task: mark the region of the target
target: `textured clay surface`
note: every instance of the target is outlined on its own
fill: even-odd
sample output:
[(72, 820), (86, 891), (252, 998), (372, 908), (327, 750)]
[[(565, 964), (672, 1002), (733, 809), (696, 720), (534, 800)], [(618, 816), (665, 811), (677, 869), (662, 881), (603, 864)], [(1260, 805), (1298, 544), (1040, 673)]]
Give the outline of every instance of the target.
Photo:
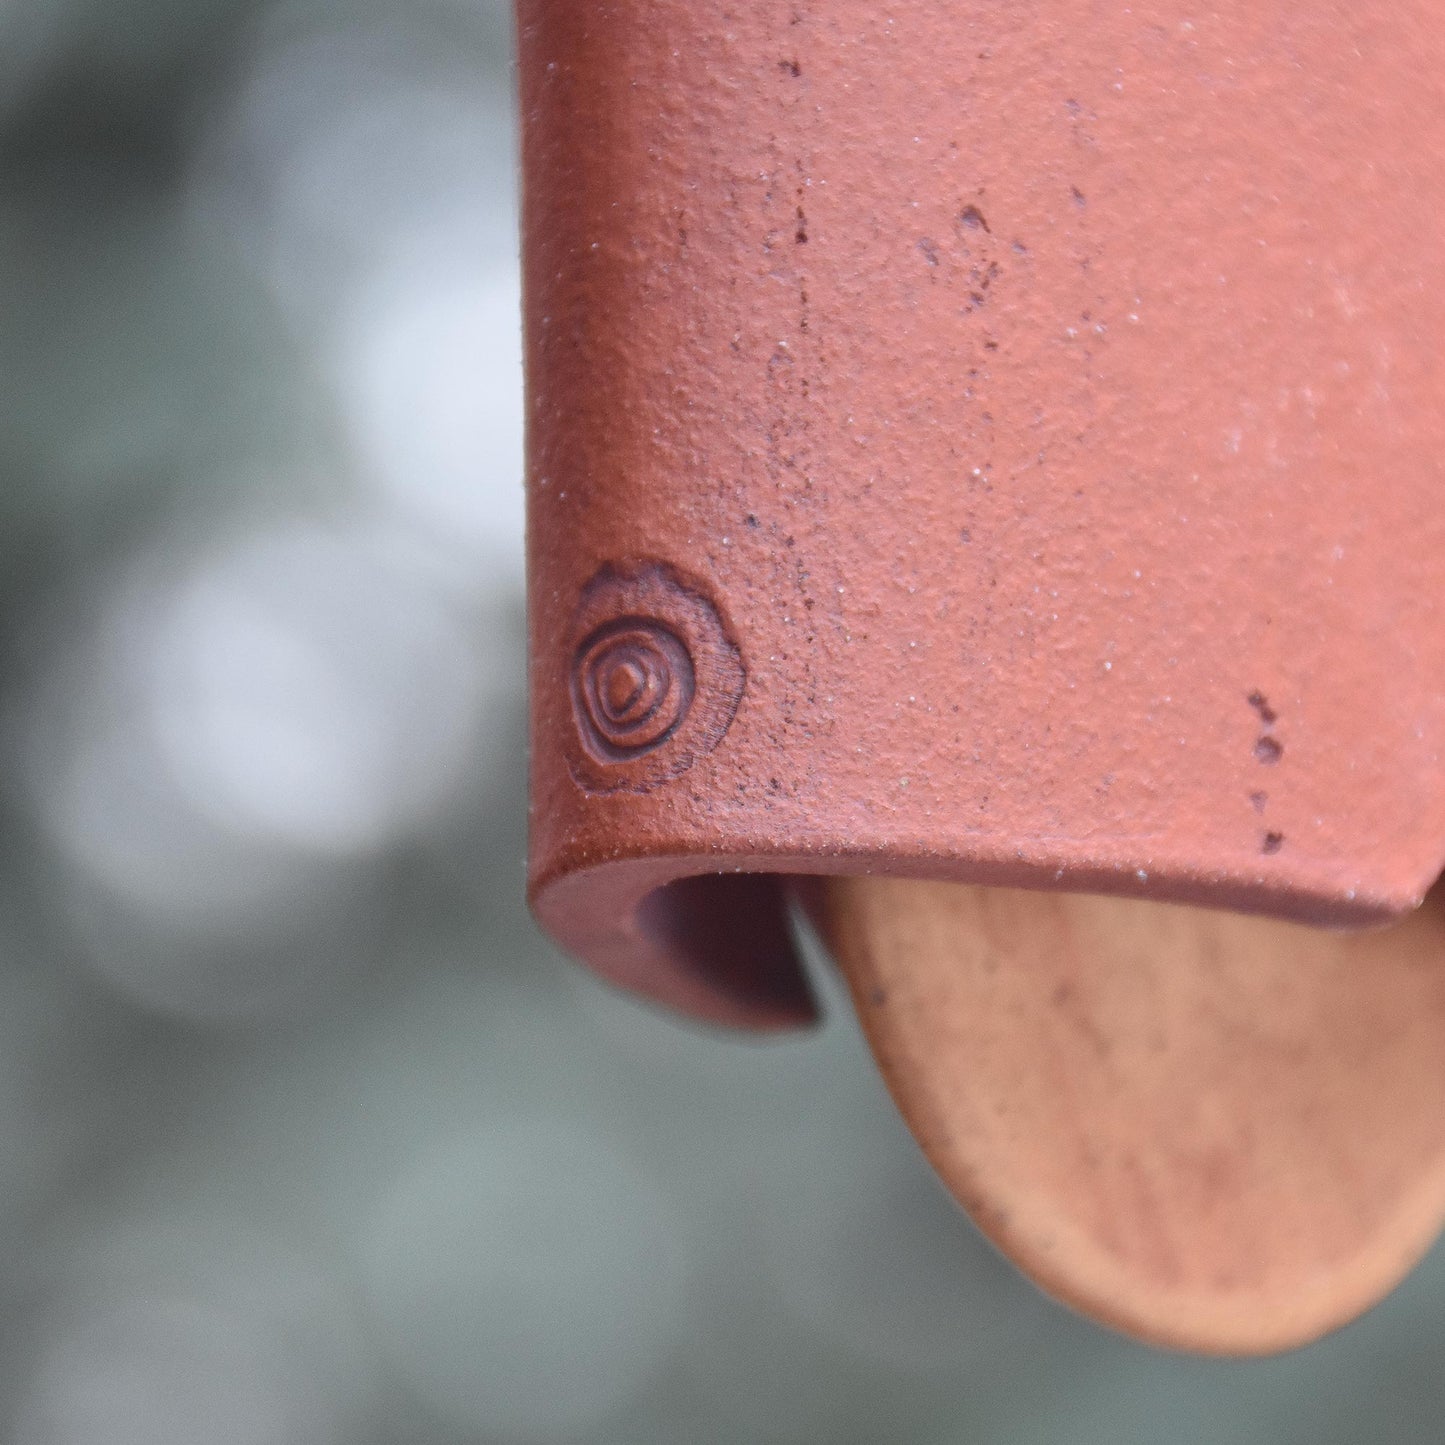
[(812, 1008), (791, 956), (776, 874), (868, 872), (1178, 901), (1336, 925), (1372, 925), (1416, 906), (1445, 853), (1445, 633), (1436, 616), (1444, 569), (1445, 329), (1445, 29), (1433, 0), (1390, 5), (1229, 0), (1211, 6), (844, 0), (520, 0), (529, 389), (534, 902), (551, 934), (610, 978), (696, 1015), (761, 1028), (804, 1021)]

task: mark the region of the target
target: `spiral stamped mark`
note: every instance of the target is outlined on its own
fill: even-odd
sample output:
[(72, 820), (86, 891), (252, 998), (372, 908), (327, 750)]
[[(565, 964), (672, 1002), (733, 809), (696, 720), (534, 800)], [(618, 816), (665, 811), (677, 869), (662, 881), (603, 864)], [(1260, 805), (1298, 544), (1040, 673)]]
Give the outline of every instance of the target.
[(681, 640), (665, 626), (648, 618), (629, 618), (602, 629), (585, 645), (576, 667), (580, 717), (594, 751), (605, 760), (621, 761), (661, 745), (685, 718), (693, 700), (695, 684), (690, 656)]
[(737, 711), (746, 681), (740, 655), (715, 607), (698, 585), (661, 562), (605, 566), (584, 589), (574, 628), (571, 692), (576, 744), (569, 758), (575, 779), (591, 792), (646, 792), (682, 774), (721, 741)]

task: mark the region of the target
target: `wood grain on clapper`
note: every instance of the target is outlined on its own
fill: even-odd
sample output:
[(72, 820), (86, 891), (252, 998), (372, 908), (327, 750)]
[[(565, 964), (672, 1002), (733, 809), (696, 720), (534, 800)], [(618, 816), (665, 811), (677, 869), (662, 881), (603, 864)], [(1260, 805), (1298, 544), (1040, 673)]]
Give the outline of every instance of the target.
[(1165, 1346), (1222, 1354), (1261, 1353), (1296, 1346), (1346, 1322), (1381, 1298), (1425, 1252), (1445, 1217), (1445, 911), (1438, 896), (1392, 929), (1355, 935), (1173, 905), (902, 880), (836, 879), (825, 884), (815, 906), (892, 1093), (940, 1175), (994, 1242), (1048, 1292), (1122, 1331)]

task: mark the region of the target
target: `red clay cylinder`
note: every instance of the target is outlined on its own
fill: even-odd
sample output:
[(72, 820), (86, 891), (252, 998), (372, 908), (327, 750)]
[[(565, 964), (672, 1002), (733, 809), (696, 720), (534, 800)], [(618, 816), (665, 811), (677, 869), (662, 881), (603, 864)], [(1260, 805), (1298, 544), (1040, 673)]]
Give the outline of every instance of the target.
[(1445, 454), (1445, 24), (1430, 0), (1390, 5), (1227, 0), (1213, 6), (845, 0), (518, 0), (525, 149), (525, 269), (529, 393), (534, 907), (552, 935), (612, 979), (697, 1015), (761, 1028), (805, 1020), (812, 1006), (792, 958), (777, 875), (877, 872), (1189, 901), (1340, 925), (1367, 925), (1415, 907), (1445, 855), (1445, 631), (1436, 615), (1445, 575), (1441, 456)]

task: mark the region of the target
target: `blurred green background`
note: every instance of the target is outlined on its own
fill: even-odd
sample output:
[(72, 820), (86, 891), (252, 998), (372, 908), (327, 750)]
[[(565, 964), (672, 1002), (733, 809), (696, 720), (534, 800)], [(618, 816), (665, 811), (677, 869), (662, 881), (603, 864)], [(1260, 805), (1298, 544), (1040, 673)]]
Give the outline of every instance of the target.
[(837, 989), (815, 959), (829, 1020), (816, 1034), (766, 1045), (697, 1032), (612, 995), (557, 957), (525, 915), (519, 340), (509, 15), (493, 0), (4, 0), (0, 5), (0, 587), (3, 591), (0, 912), (0, 1440), (22, 1445), (447, 1445), (476, 1442), (961, 1445), (965, 1442), (1429, 1442), (1445, 1439), (1445, 1253), (1359, 1326), (1291, 1359), (1245, 1366), (1180, 1360), (1124, 1344), (1042, 1300), (984, 1247), (931, 1180), (883, 1093)]

